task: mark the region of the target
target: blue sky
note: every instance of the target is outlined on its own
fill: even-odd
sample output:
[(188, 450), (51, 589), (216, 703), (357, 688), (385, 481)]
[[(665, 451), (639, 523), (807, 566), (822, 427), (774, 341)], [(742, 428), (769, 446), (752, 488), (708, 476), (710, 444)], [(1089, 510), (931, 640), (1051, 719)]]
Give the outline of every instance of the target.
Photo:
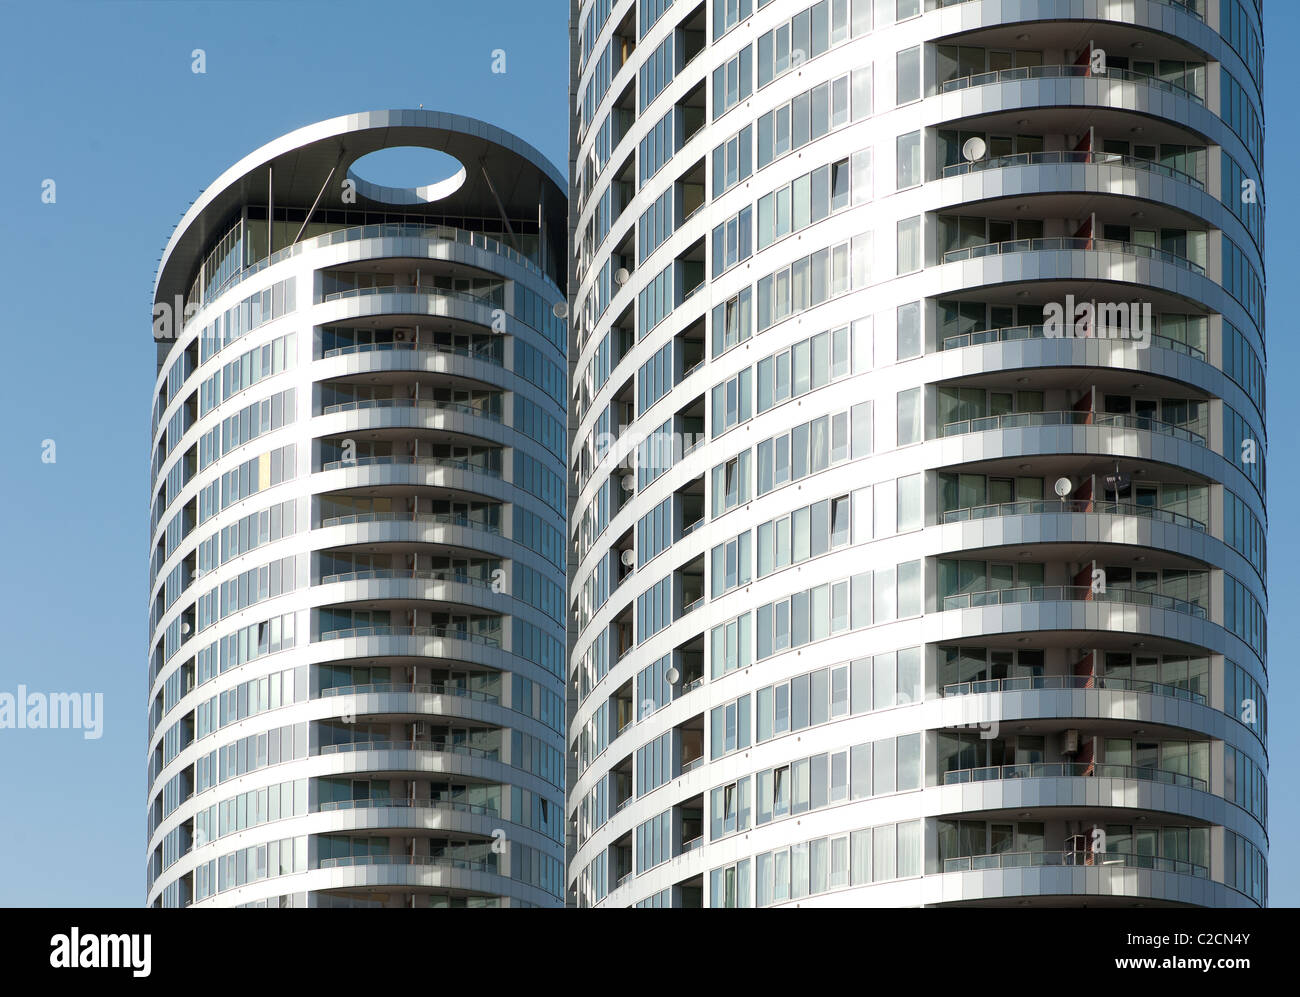
[[(482, 118), (523, 137), (566, 170), (567, 4), (560, 0), (427, 0), (410, 3), (295, 2), (6, 4), (6, 54), (0, 62), (0, 191), (5, 211), (0, 277), (7, 384), (0, 396), (3, 565), (0, 575), (0, 688), (103, 693), (103, 737), (87, 741), (74, 731), (0, 731), (0, 905), (137, 906), (144, 898), (145, 685), (149, 419), (154, 367), (149, 305), (154, 268), (173, 226), (193, 199), (230, 164), (274, 137), (311, 122), (354, 111), (422, 105)], [(1300, 159), (1300, 137), (1284, 126), (1269, 133), (1269, 347), (1271, 515), (1271, 631), (1271, 899), (1276, 907), (1300, 903), (1300, 859), (1284, 831), (1300, 818), (1291, 750), (1300, 754), (1300, 690), (1287, 651), (1300, 643), (1300, 615), (1286, 610), (1300, 595), (1300, 583), (1285, 567), (1300, 530), (1281, 498), (1300, 489), (1300, 440), (1288, 409), (1300, 347), (1291, 341), (1285, 291), (1300, 250), (1285, 234), (1300, 225), (1300, 207), (1286, 165)], [(1284, 39), (1300, 34), (1300, 4), (1268, 4), (1268, 92), (1289, 99)], [(194, 48), (206, 50), (206, 74), (190, 72)], [(506, 50), (506, 74), (490, 72), (494, 49)], [(55, 179), (57, 203), (41, 203), (41, 184)], [(55, 463), (42, 463), (42, 440), (55, 440)]]

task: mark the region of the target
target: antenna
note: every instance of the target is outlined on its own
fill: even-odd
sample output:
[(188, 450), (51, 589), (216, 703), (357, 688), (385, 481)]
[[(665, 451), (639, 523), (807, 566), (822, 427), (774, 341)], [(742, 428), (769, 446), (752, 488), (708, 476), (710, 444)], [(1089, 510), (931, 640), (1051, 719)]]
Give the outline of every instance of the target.
[(987, 151), (987, 146), (985, 142), (982, 138), (976, 136), (969, 139), (962, 145), (962, 153), (964, 158), (969, 162), (976, 162), (983, 159)]

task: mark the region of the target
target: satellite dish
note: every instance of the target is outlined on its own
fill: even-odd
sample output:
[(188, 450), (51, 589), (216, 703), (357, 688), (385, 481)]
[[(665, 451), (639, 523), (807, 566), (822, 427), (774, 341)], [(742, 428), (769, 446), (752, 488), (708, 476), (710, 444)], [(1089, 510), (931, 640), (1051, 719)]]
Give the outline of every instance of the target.
[(615, 283), (621, 286), (626, 284), (630, 279), (630, 272), (625, 268), (620, 268), (615, 272), (614, 277)]
[(1071, 481), (1068, 477), (1059, 477), (1054, 484), (1054, 490), (1058, 497), (1063, 498), (1067, 497), (1073, 491), (1073, 485)]
[(670, 666), (665, 673), (665, 680), (671, 685), (676, 685), (680, 679), (681, 676), (679, 671), (675, 666)]
[(983, 159), (987, 151), (987, 146), (984, 140), (978, 137), (972, 137), (965, 142), (962, 148), (963, 157), (969, 162), (975, 162)]
[(629, 473), (625, 475), (621, 478), (621, 486), (624, 491), (631, 492), (635, 491), (635, 481), (633, 475)]
[(561, 301), (554, 304), (552, 311), (556, 318), (564, 319), (568, 313), (567, 302)]
[(620, 559), (622, 564), (627, 567), (632, 567), (635, 562), (635, 552), (630, 548), (621, 552)]

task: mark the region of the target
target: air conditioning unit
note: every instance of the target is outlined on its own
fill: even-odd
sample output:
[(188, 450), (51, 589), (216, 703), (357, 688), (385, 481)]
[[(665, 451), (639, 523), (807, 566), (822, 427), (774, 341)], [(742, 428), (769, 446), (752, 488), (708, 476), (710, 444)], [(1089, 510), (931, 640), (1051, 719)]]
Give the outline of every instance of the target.
[(1073, 754), (1079, 752), (1080, 738), (1080, 731), (1076, 729), (1067, 729), (1064, 733), (1062, 752), (1069, 754)]

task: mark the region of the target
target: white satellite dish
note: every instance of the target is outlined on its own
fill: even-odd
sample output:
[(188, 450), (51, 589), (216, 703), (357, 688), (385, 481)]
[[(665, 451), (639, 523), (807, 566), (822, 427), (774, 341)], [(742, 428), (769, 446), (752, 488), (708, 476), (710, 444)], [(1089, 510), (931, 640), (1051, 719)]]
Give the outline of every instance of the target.
[(666, 671), (664, 676), (669, 685), (676, 685), (680, 679), (680, 672), (676, 667), (670, 666)]
[(1054, 484), (1054, 489), (1057, 496), (1063, 499), (1069, 495), (1073, 490), (1073, 485), (1071, 481), (1068, 477), (1059, 477)]
[(568, 313), (567, 302), (561, 301), (555, 304), (552, 310), (555, 317), (562, 319), (566, 317)]
[(983, 159), (987, 151), (987, 146), (984, 140), (978, 137), (972, 137), (965, 142), (962, 148), (963, 157), (969, 162), (975, 162)]
[(627, 567), (632, 567), (635, 562), (635, 552), (630, 548), (621, 552), (620, 559), (621, 563)]
[(630, 279), (630, 272), (625, 268), (619, 268), (614, 275), (614, 282), (620, 286), (625, 285)]
[(624, 491), (631, 492), (635, 491), (635, 477), (630, 473), (625, 475), (621, 479), (621, 486)]

